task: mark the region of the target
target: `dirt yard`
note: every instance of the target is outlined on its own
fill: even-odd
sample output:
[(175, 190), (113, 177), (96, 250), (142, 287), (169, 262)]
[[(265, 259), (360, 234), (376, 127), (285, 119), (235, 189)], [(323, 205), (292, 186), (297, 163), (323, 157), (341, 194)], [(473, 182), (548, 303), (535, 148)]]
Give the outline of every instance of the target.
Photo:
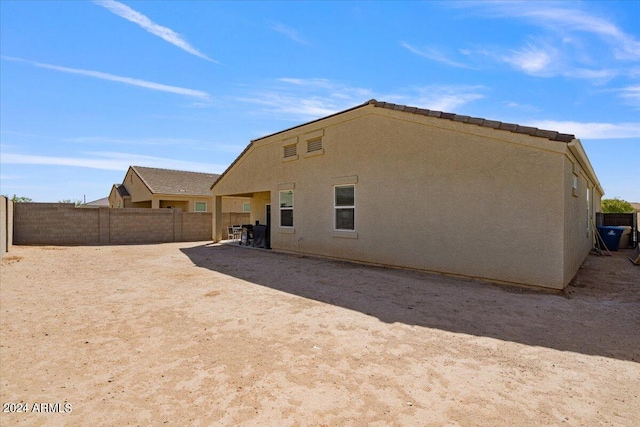
[(205, 243), (174, 243), (138, 246), (52, 247), (14, 247), (0, 264), (0, 375), (1, 425), (139, 425), (208, 426), (223, 425), (298, 426), (440, 426), (444, 425), (539, 426), (640, 426), (640, 269), (626, 259), (631, 251), (620, 251), (613, 257), (589, 256), (574, 284), (562, 295), (535, 292), (431, 274), (371, 267)]

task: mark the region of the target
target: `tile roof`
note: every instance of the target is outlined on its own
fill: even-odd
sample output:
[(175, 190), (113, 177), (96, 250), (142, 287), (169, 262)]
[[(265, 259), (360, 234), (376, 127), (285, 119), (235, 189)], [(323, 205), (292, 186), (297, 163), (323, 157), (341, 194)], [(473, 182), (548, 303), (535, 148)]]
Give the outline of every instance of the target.
[(520, 125), (496, 121), (444, 112), (384, 102), (379, 102), (373, 99), (366, 104), (372, 104), (376, 107), (384, 108), (432, 117), (470, 124), (485, 127), (517, 133), (526, 134), (531, 136), (545, 138), (550, 140), (568, 143), (575, 139), (575, 135), (560, 133), (555, 131), (543, 130), (533, 127), (520, 126)]
[(220, 175), (216, 174), (194, 172), (136, 166), (131, 166), (131, 168), (142, 180), (152, 193), (157, 194), (188, 195), (211, 196), (210, 188)]
[(108, 197), (104, 197), (104, 198), (99, 199), (85, 203), (84, 206), (109, 206), (109, 199)]

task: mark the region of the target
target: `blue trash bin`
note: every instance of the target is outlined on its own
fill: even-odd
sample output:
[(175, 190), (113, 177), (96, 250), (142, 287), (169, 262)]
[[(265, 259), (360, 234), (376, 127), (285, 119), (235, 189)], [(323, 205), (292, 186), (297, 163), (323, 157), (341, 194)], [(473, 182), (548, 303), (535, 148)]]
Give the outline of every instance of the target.
[(624, 230), (624, 227), (610, 226), (601, 226), (597, 228), (599, 233), (607, 248), (611, 251), (617, 251), (618, 249), (621, 236)]

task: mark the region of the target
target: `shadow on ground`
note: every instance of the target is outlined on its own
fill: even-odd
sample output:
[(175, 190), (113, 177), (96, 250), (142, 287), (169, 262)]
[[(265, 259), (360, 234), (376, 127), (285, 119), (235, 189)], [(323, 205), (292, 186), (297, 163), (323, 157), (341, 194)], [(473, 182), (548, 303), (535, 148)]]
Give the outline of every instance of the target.
[(589, 257), (574, 282), (565, 295), (542, 293), (434, 274), (367, 266), (357, 264), (220, 245), (205, 245), (180, 249), (196, 265), (255, 284), (367, 314), (389, 323), (396, 322), (464, 334), (478, 336), (584, 354), (640, 362), (640, 267), (634, 267), (621, 252), (613, 257)]

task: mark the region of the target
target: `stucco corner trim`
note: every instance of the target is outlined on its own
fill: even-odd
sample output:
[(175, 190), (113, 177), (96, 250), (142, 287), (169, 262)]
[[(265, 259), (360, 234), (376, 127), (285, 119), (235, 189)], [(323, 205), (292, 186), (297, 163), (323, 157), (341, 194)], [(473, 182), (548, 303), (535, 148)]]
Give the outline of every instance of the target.
[(358, 183), (358, 177), (357, 175), (354, 175), (350, 176), (332, 177), (332, 183), (333, 185), (354, 184)]
[(281, 234), (295, 234), (295, 228), (278, 228), (277, 232)]
[(349, 231), (338, 231), (334, 230), (331, 234), (331, 236), (337, 238), (358, 239), (358, 234), (357, 232)]
[(277, 188), (279, 191), (282, 190), (294, 190), (295, 188), (295, 183), (293, 182), (288, 182), (286, 183), (278, 183)]

